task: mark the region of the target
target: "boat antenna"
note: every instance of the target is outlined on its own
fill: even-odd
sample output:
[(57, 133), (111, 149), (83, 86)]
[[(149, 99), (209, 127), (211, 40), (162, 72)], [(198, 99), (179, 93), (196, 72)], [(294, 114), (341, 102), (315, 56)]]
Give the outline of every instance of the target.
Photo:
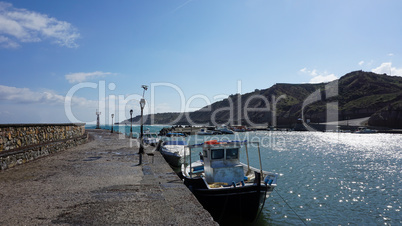
[(245, 143), (246, 154), (247, 160), (247, 165), (248, 169), (246, 175), (249, 175), (251, 170), (250, 171), (249, 157), (248, 152), (247, 143)]

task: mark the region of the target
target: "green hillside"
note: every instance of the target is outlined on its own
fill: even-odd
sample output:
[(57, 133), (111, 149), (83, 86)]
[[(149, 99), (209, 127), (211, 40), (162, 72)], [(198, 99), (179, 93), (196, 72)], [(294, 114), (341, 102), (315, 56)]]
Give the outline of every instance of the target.
[[(332, 86), (328, 83), (314, 84), (287, 84), (279, 83), (269, 88), (241, 95), (237, 94), (231, 95), (226, 99), (216, 102), (197, 111), (188, 113), (186, 118), (178, 113), (166, 113), (153, 115), (153, 124), (169, 124), (175, 120), (174, 124), (203, 124), (218, 125), (222, 124), (239, 125), (272, 125), (292, 127), (302, 115), (303, 110), (304, 118), (316, 123), (327, 122), (327, 113), (332, 111), (327, 108), (328, 104), (334, 108), (338, 106), (337, 117), (341, 120), (370, 117), (369, 124), (375, 126), (384, 126), (392, 128), (402, 128), (402, 77), (376, 74), (371, 72), (356, 71), (347, 74), (336, 81), (338, 85)], [(151, 117), (148, 117), (146, 123), (151, 123)], [(140, 121), (137, 115), (134, 121)], [(330, 91), (329, 87), (333, 87)]]

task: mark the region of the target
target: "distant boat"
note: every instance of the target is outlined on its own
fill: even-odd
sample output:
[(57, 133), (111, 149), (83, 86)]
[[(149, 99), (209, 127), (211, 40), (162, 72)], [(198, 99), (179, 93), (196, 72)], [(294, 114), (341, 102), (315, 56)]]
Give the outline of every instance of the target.
[(151, 133), (149, 129), (148, 130), (144, 132), (143, 136), (143, 140), (144, 144), (149, 145), (156, 146), (159, 142), (160, 138), (159, 140), (157, 133)]
[(189, 149), (187, 145), (187, 143), (185, 139), (185, 135), (181, 133), (167, 133), (166, 136), (165, 140), (162, 145), (160, 151), (162, 155), (168, 163), (172, 166), (176, 167), (180, 167), (184, 161), (185, 155), (189, 157)]
[(360, 127), (353, 133), (360, 133), (364, 134), (369, 133), (376, 133), (379, 131), (375, 130), (369, 129), (365, 127)]
[(231, 129), (235, 132), (246, 132), (247, 130), (248, 129), (244, 126), (235, 126)]
[(212, 135), (215, 133), (212, 131), (208, 130), (204, 128), (202, 128), (198, 133), (197, 131), (197, 135)]
[(264, 206), (265, 200), (277, 185), (277, 179), (278, 175), (254, 168), (240, 162), (239, 158), (240, 154), (241, 146), (245, 145), (248, 157), (247, 142), (240, 141), (220, 142), (213, 140), (200, 144), (190, 146), (190, 150), (197, 147), (202, 147), (202, 159), (191, 164), (191, 156), (189, 165), (182, 164), (182, 172), (184, 179), (184, 183), (195, 196), (203, 206), (213, 217), (219, 223), (226, 220), (240, 217), (243, 220), (250, 222), (254, 221)]
[(226, 126), (227, 125), (222, 125), (221, 127), (216, 130), (220, 132), (223, 134), (233, 134), (235, 133)]

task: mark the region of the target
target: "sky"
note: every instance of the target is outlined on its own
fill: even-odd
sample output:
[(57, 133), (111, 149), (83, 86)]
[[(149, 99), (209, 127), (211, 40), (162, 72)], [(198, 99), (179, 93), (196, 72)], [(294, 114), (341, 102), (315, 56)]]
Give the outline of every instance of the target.
[[(74, 122), (95, 123), (97, 108), (101, 113), (101, 123), (111, 123), (111, 114), (115, 114), (114, 122), (130, 118), (129, 110), (133, 108), (134, 116), (140, 114), (139, 99), (146, 98), (145, 114), (150, 113), (193, 111), (224, 98), (231, 94), (252, 92), (256, 89), (266, 89), (277, 83), (315, 83), (332, 81), (352, 71), (360, 70), (402, 76), (402, 32), (400, 28), (402, 20), (402, 0), (327, 0), (283, 0), (279, 1), (263, 0), (124, 0), (114, 1), (92, 0), (42, 0), (38, 1), (24, 0), (0, 1), (0, 123), (57, 123)], [(147, 90), (142, 89), (143, 85), (149, 86)]]

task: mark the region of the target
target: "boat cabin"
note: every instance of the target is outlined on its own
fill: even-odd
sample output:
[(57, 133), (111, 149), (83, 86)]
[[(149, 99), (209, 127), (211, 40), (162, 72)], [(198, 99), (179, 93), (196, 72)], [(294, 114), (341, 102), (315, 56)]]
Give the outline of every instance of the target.
[(208, 184), (215, 183), (225, 183), (230, 184), (239, 182), (244, 181), (244, 174), (243, 167), (240, 163), (239, 156), (240, 158), (240, 144), (220, 142), (214, 140), (212, 141), (208, 141), (204, 143), (203, 152), (202, 154), (204, 163), (204, 168), (205, 178)]

